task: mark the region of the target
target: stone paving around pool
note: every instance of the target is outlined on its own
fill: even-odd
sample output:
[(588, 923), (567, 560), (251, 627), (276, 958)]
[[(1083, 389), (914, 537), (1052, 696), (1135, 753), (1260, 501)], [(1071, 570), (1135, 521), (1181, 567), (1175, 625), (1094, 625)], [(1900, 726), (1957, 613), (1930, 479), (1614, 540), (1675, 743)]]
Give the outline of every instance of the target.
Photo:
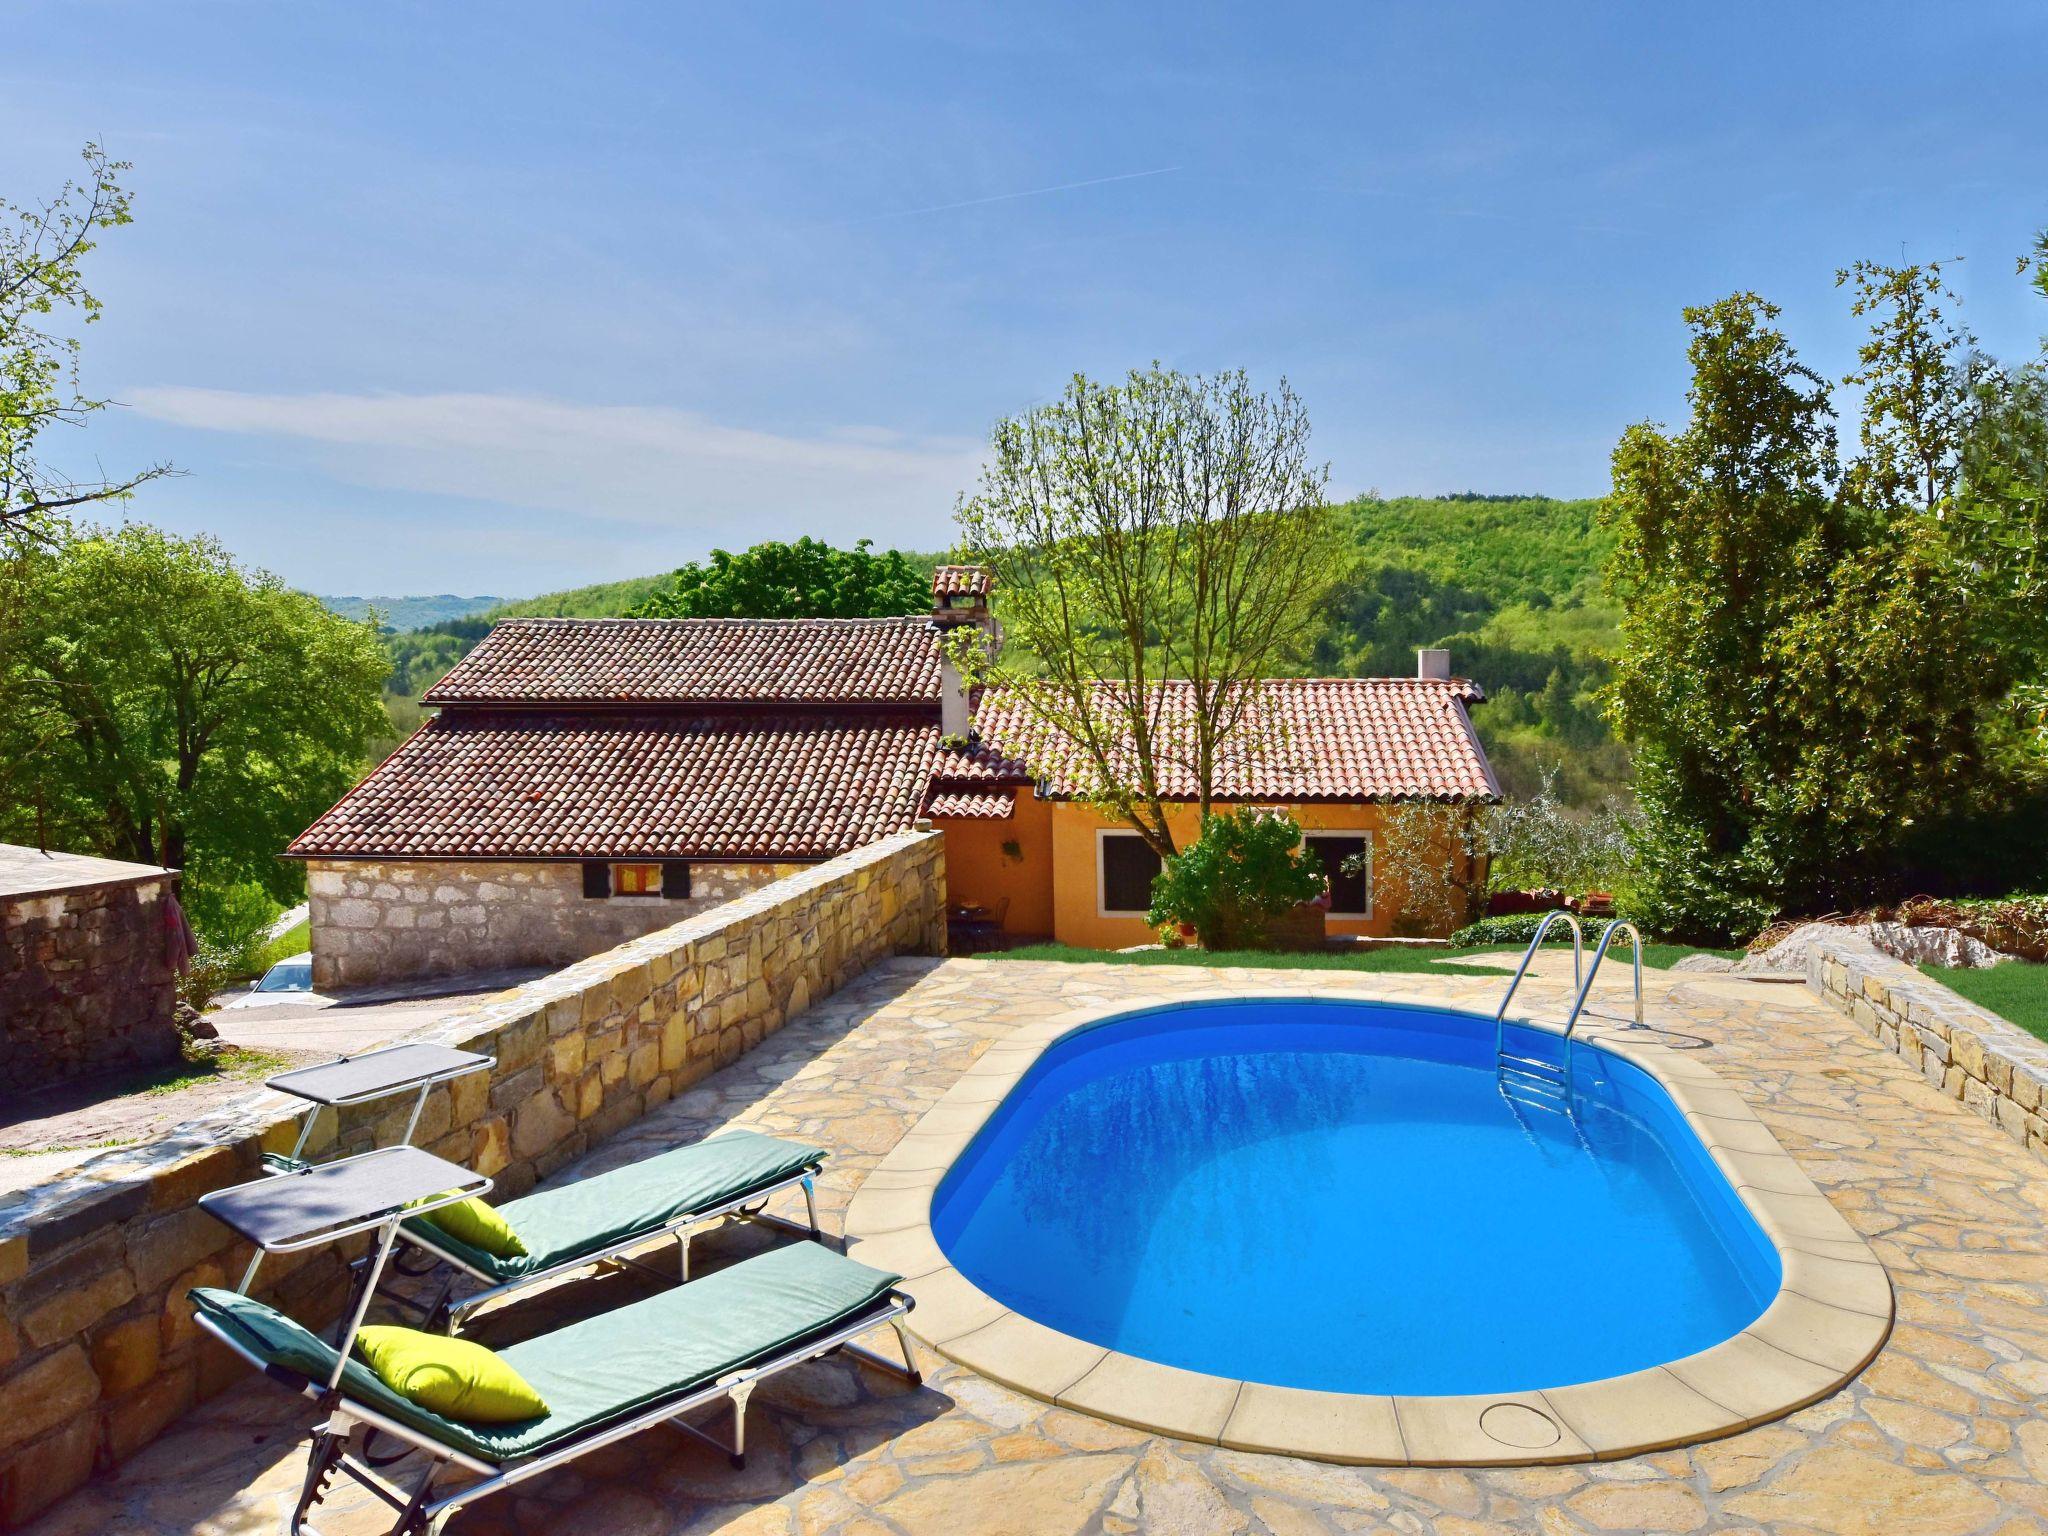
[[(637, 1536), (720, 1531), (740, 1536), (962, 1536), (982, 1532), (1480, 1532), (1723, 1531), (1947, 1533), (2048, 1531), (2048, 1421), (2036, 1408), (2048, 1367), (2048, 1169), (1802, 988), (1647, 972), (1650, 1023), (1707, 1042), (1705, 1053), (1888, 1266), (1897, 1294), (1897, 1327), (1871, 1366), (1850, 1387), (1783, 1420), (1708, 1444), (1607, 1463), (1491, 1470), (1356, 1469), (1224, 1450), (1130, 1430), (1011, 1393), (927, 1352), (921, 1391), (844, 1361), (819, 1362), (779, 1377), (754, 1395), (747, 1469), (659, 1428), (456, 1515), (450, 1535)], [(1313, 993), (1332, 974), (897, 959), (808, 1011), (733, 1065), (638, 1122), (560, 1178), (597, 1171), (736, 1125), (812, 1139), (834, 1149), (819, 1192), (831, 1226), (865, 1176), (993, 1040), (1048, 1013), (1229, 982), (1251, 993)], [(274, 1532), (299, 1482), (311, 1405), (252, 1377), (30, 1527), (39, 1536)], [(641, 1295), (644, 1281), (625, 1273), (567, 1284), (481, 1320), (483, 1338), (534, 1330)], [(1503, 981), (1390, 975), (1369, 979), (1388, 998), (1490, 1008)], [(390, 1517), (364, 1495), (340, 1488), (322, 1509), (321, 1536), (382, 1532)], [(1561, 1015), (1568, 960), (1546, 954), (1516, 1005), (1537, 1017)], [(730, 1228), (697, 1244), (705, 1269), (769, 1241), (757, 1228)], [(1624, 972), (1594, 1004), (1610, 1021), (1626, 1016)]]

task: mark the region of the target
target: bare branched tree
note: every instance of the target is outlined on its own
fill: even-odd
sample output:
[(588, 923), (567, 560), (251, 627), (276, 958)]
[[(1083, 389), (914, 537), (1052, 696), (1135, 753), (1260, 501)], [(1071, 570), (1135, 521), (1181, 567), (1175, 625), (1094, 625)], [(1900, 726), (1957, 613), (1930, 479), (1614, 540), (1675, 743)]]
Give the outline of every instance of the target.
[(130, 201), (119, 180), (129, 163), (109, 160), (98, 144), (88, 144), (82, 153), (89, 173), (82, 182), (67, 181), (56, 196), (36, 206), (17, 206), (0, 199), (0, 536), (31, 531), (77, 508), (124, 497), (144, 482), (172, 472), (169, 464), (154, 465), (126, 478), (78, 478), (54, 471), (38, 456), (38, 439), (52, 425), (80, 426), (110, 402), (83, 394), (79, 369), (80, 339), (51, 328), (59, 311), (74, 311), (88, 325), (100, 316), (101, 302), (85, 287), (80, 269), (99, 232), (130, 223)]
[[(1008, 648), (960, 656), (973, 680), (999, 687), (1029, 715), (1032, 741), (1009, 745), (1078, 777), (1099, 809), (1135, 828), (1163, 858), (1176, 851), (1162, 802), (1193, 799), (1206, 821), (1227, 759), (1256, 751), (1279, 727), (1262, 712), (1257, 680), (1294, 669), (1312, 642), (1324, 603), (1344, 568), (1327, 496), (1327, 468), (1308, 464), (1308, 414), (1284, 380), (1273, 395), (1254, 390), (1242, 372), (1192, 378), (1156, 366), (1108, 386), (1077, 375), (1059, 400), (997, 424), (980, 490), (957, 508), (964, 557), (993, 568)], [(981, 632), (963, 628), (954, 643), (967, 652)]]

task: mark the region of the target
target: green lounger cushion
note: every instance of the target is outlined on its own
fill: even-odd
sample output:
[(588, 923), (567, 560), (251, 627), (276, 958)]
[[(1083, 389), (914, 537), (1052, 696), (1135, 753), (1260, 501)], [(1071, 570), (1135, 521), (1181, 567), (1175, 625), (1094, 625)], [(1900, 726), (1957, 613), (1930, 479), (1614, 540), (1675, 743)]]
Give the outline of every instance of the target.
[(416, 1217), (405, 1226), (500, 1283), (548, 1271), (584, 1258), (637, 1234), (656, 1232), (678, 1217), (716, 1207), (821, 1165), (826, 1155), (823, 1149), (748, 1131), (735, 1131), (497, 1206), (495, 1211), (516, 1232), (528, 1251), (523, 1256), (497, 1257), (470, 1246)]
[[(777, 1248), (670, 1291), (503, 1349), (499, 1354), (549, 1405), (549, 1414), (525, 1423), (494, 1426), (459, 1424), (411, 1404), (384, 1385), (357, 1360), (348, 1362), (343, 1383), (349, 1396), (450, 1446), (495, 1465), (536, 1455), (578, 1434), (767, 1358), (874, 1308), (901, 1278), (849, 1260), (810, 1241)], [(332, 1347), (266, 1306), (222, 1289), (202, 1288), (191, 1292), (195, 1304), (265, 1360), (324, 1383), (335, 1357)]]

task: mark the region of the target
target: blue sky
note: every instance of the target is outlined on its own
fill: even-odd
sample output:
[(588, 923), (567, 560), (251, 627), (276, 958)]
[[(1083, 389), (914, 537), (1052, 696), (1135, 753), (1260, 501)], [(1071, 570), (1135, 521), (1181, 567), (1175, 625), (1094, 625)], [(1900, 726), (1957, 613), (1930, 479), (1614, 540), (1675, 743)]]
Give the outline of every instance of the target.
[(2048, 9), (2034, 4), (1921, 6), (1139, 5), (440, 5), (14, 0), (0, 57), (0, 194), (18, 202), (54, 189), (89, 136), (135, 164), (136, 223), (104, 243), (91, 270), (109, 313), (89, 336), (86, 385), (125, 404), (58, 448), (68, 468), (174, 459), (186, 476), (145, 489), (131, 515), (221, 535), (239, 555), (316, 591), (522, 593), (668, 568), (711, 547), (800, 534), (940, 548), (992, 420), (1056, 394), (1073, 370), (1110, 375), (1147, 361), (1290, 378), (1307, 402), (1337, 490), (1599, 492), (1621, 427), (1683, 412), (1682, 306), (1750, 286), (1778, 301), (1807, 359), (1839, 377), (1856, 339), (1831, 271), (1857, 257), (1967, 257), (1954, 274), (1979, 337), (2000, 354), (2031, 352), (2048, 316), (2011, 268), (2048, 216), (2041, 103), (2048, 90)]

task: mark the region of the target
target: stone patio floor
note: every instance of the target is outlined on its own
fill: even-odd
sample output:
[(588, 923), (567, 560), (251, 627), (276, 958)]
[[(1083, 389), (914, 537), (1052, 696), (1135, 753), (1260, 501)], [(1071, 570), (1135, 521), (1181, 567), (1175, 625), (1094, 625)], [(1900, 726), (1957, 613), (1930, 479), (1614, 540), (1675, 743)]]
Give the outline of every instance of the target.
[[(1784, 1420), (1713, 1443), (1606, 1464), (1491, 1470), (1356, 1469), (1239, 1453), (1147, 1435), (1023, 1398), (922, 1351), (927, 1383), (918, 1391), (843, 1361), (819, 1362), (779, 1377), (754, 1396), (747, 1469), (659, 1428), (457, 1514), (449, 1532), (632, 1536), (721, 1531), (736, 1536), (965, 1536), (969, 1533), (1198, 1532), (1679, 1532), (2012, 1533), (2048, 1530), (2048, 1421), (2035, 1406), (2048, 1372), (2048, 1169), (1800, 988), (1648, 971), (1650, 1023), (1691, 1035), (1885, 1261), (1897, 1289), (1898, 1325), (1882, 1353), (1851, 1387)], [(1048, 1011), (1173, 990), (1176, 976), (1211, 981), (1220, 973), (1149, 967), (893, 960), (811, 1009), (734, 1066), (655, 1111), (560, 1178), (596, 1171), (736, 1125), (809, 1138), (834, 1149), (820, 1191), (830, 1224), (872, 1166), (993, 1038)], [(311, 1405), (253, 1377), (31, 1526), (38, 1536), (276, 1531), (299, 1481)], [(570, 1283), (486, 1318), (483, 1332), (531, 1330), (632, 1298), (646, 1282), (628, 1274)], [(1499, 978), (1375, 977), (1386, 996), (1491, 1008)], [(344, 1484), (320, 1511), (323, 1536), (384, 1531), (389, 1515)], [(1252, 992), (1313, 992), (1329, 972), (1221, 972)], [(1561, 956), (1545, 956), (1523, 993), (1538, 1016), (1562, 1010)], [(729, 1262), (767, 1239), (746, 1227), (699, 1240), (700, 1263)], [(1624, 1017), (1625, 980), (1599, 990), (1596, 1012)]]

